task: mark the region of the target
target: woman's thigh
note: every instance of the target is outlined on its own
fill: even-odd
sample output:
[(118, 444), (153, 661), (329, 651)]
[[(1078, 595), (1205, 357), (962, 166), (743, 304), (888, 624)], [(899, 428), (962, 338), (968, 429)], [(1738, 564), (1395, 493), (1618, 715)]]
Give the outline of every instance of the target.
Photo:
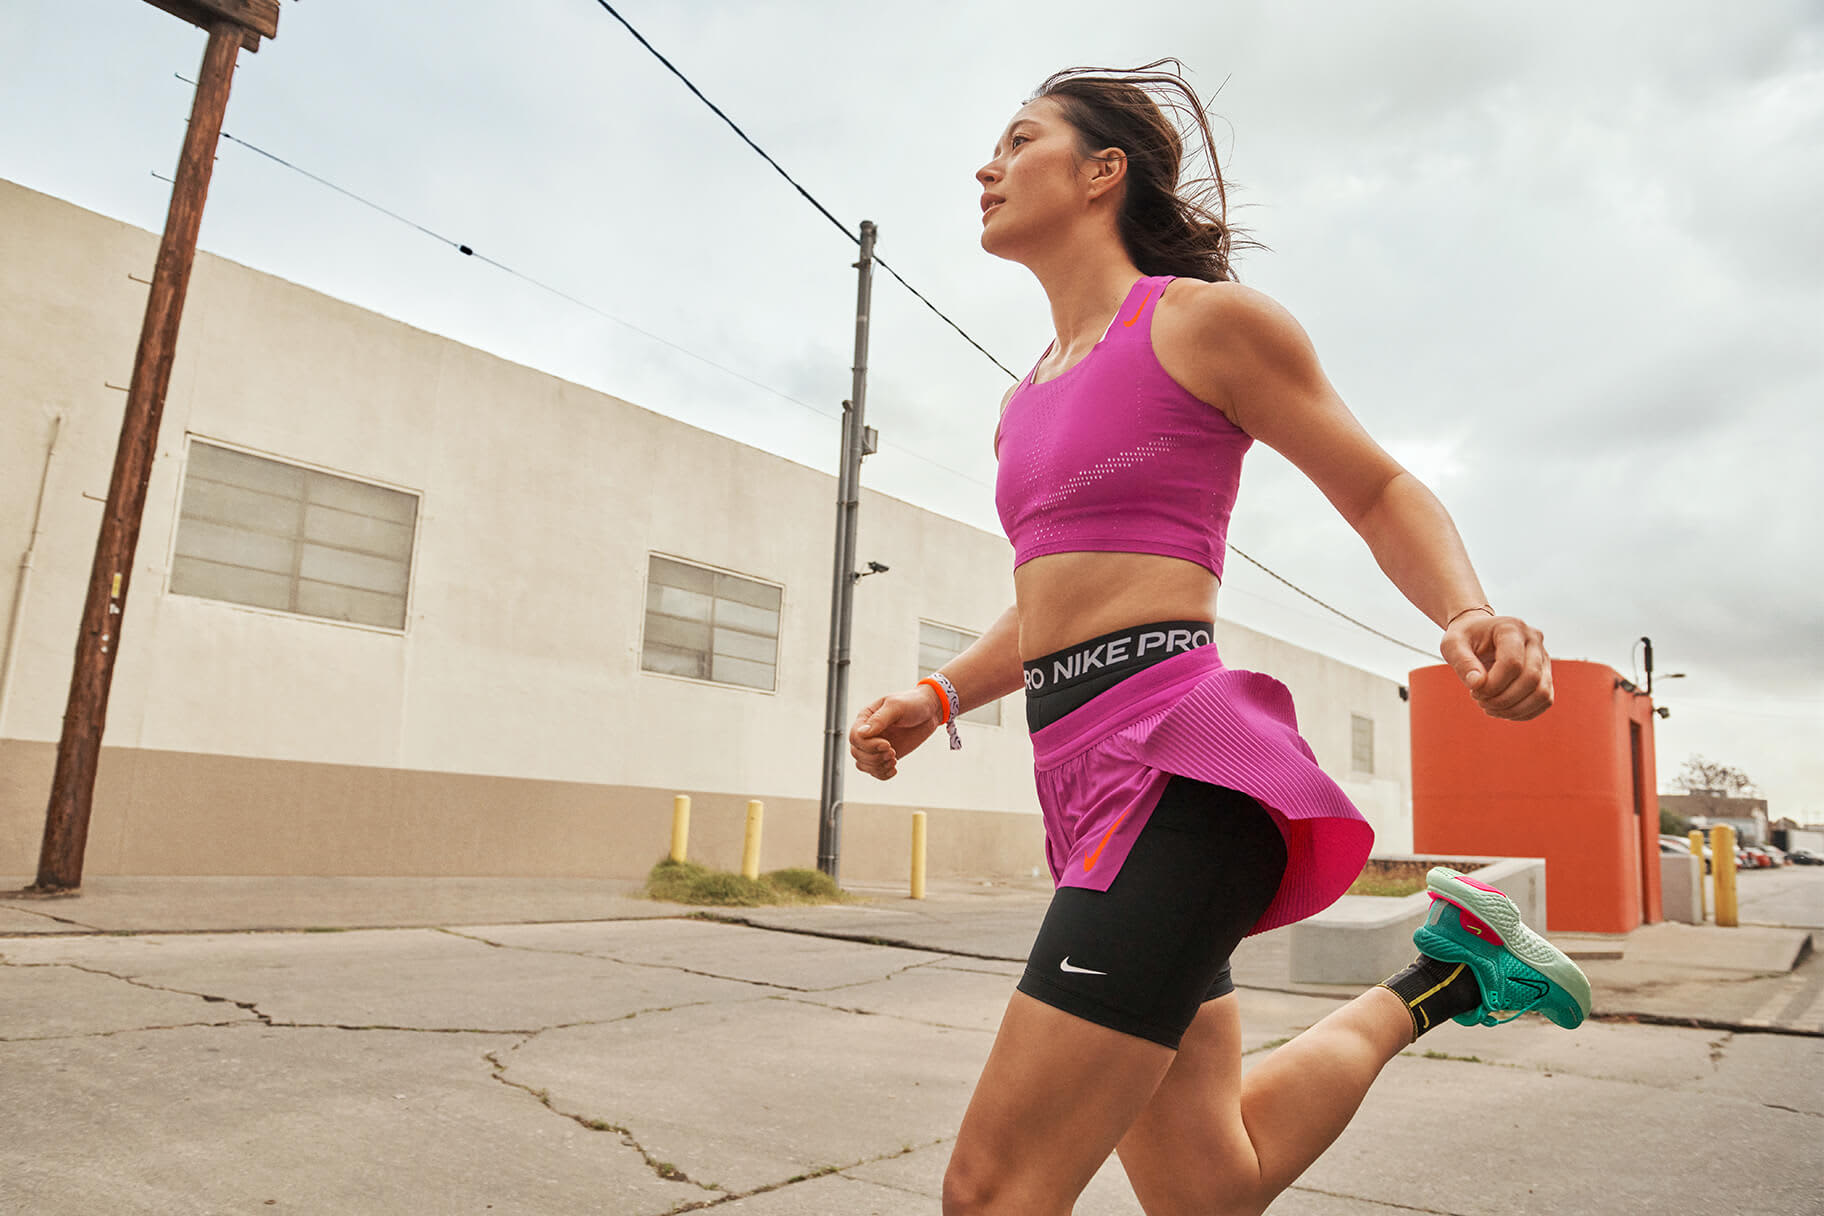
[(1172, 1063), (1173, 1050), (1158, 1043), (1101, 1026), (1016, 992), (1010, 1001), (991, 1052), (962, 1123), (945, 1182), (945, 1212), (1004, 1211), (1026, 1213), (1066, 1213), (1144, 1107)]
[(1149, 1216), (1210, 1215), (1259, 1211), (1260, 1166), (1241, 1114), (1241, 1029), (1236, 995), (1232, 994), (1206, 1002), (1181, 1040), (1180, 1051), (1118, 1145), (1119, 1157), (1139, 1200)]

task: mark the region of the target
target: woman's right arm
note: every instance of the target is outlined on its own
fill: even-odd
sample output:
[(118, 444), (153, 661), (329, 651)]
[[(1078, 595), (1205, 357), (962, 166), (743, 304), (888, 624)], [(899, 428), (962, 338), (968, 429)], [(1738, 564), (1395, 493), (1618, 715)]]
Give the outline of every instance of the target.
[[(941, 724), (943, 713), (937, 694), (930, 685), (920, 684), (910, 690), (881, 697), (860, 711), (848, 734), (851, 753), (859, 770), (884, 781), (896, 775), (898, 760), (916, 748)], [(940, 669), (956, 690), (965, 712), (1020, 690), (1025, 684), (1019, 650), (1019, 626), (1017, 609), (1011, 606), (977, 641)]]

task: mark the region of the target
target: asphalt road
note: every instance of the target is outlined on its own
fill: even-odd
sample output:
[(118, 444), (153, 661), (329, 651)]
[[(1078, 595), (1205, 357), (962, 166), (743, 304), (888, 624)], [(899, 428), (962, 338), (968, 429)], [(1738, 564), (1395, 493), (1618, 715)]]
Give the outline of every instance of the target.
[(1824, 929), (1824, 866), (1804, 866), (1792, 865), (1774, 869), (1737, 871), (1738, 918), (1744, 924), (1783, 925)]

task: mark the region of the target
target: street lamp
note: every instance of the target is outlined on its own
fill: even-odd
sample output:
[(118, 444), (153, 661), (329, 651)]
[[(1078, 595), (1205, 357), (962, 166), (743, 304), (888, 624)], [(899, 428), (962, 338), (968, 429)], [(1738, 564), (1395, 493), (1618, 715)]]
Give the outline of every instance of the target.
[[(1645, 696), (1652, 696), (1654, 675), (1652, 643), (1650, 637), (1642, 636), (1638, 641), (1644, 648), (1644, 662), (1646, 678)], [(1669, 719), (1670, 713), (1669, 707), (1659, 706), (1652, 711), (1663, 720)], [(1686, 673), (1668, 673), (1660, 678), (1663, 680), (1686, 678)]]

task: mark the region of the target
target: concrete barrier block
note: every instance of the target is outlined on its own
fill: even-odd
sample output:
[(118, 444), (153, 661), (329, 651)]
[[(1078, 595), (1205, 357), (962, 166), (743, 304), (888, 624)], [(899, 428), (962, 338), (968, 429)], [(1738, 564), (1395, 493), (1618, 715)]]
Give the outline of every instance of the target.
[(1703, 923), (1702, 908), (1702, 888), (1703, 876), (1701, 859), (1688, 853), (1678, 854), (1661, 854), (1660, 859), (1662, 886), (1662, 911), (1665, 920), (1692, 924)]
[[(1289, 947), (1290, 978), (1294, 983), (1374, 985), (1409, 964), (1415, 954), (1411, 935), (1423, 922), (1432, 901), (1425, 891), (1401, 898), (1346, 895), (1328, 909), (1291, 927)], [(1452, 860), (1482, 862), (1470, 875), (1508, 895), (1518, 906), (1523, 921), (1540, 933), (1547, 927), (1544, 859), (1534, 858), (1458, 858)]]

